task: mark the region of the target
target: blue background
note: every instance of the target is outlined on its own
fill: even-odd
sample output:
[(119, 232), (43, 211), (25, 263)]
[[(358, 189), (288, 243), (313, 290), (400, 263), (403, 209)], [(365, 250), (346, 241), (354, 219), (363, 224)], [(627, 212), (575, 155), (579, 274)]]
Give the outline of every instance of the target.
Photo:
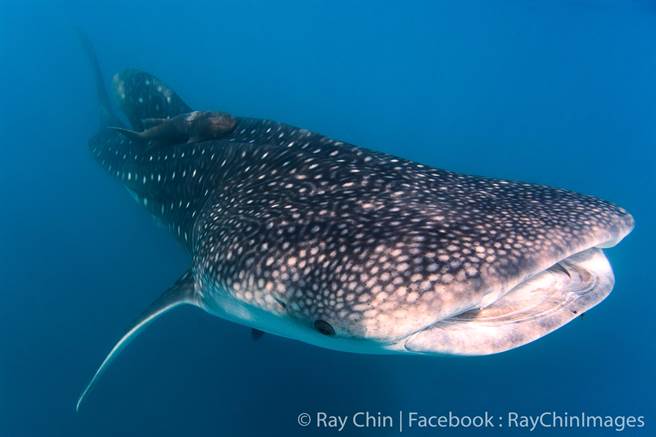
[[(301, 411), (347, 414), (360, 410), (396, 415), (401, 408), (430, 414), (535, 413), (547, 411), (609, 415), (646, 415), (647, 428), (622, 435), (653, 435), (656, 416), (655, 276), (656, 64), (656, 6), (653, 2), (624, 0), (375, 2), (323, 1), (274, 2), (254, 1), (1, 1), (0, 6), (0, 148), (0, 252), (3, 301), (0, 307), (0, 436), (211, 436), (336, 434), (298, 427), (296, 417)], [(99, 121), (91, 73), (72, 28), (84, 27), (96, 45), (106, 75), (130, 66), (153, 72), (177, 90), (192, 106), (284, 121), (358, 144), (450, 170), (550, 184), (616, 201), (636, 216), (636, 231), (608, 253), (616, 272), (616, 290), (601, 306), (544, 339), (505, 354), (475, 358), (352, 355), (325, 350), (271, 336), (252, 343), (248, 330), (186, 307), (162, 318), (127, 348), (103, 378), (78, 415), (74, 413), (75, 399), (115, 339), (142, 309), (186, 269), (189, 261), (179, 246), (93, 162), (85, 146)], [(391, 430), (349, 430), (340, 435), (387, 435)], [(600, 435), (600, 430), (571, 430), (572, 435)], [(415, 435), (435, 435), (439, 430), (427, 430)], [(503, 430), (478, 431), (490, 436)]]

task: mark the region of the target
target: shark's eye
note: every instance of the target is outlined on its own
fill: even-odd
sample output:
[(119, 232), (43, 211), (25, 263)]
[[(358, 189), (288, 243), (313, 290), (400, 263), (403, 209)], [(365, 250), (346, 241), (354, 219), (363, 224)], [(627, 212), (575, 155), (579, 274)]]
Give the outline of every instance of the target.
[(333, 327), (327, 322), (323, 320), (319, 319), (314, 322), (314, 326), (317, 331), (324, 335), (331, 336), (335, 335), (335, 331)]

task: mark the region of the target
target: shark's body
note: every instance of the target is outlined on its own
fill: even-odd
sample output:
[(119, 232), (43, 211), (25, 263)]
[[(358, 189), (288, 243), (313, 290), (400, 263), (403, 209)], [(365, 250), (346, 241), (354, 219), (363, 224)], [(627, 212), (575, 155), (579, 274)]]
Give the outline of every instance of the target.
[[(93, 156), (109, 174), (117, 178), (156, 219), (166, 225), (193, 256), (189, 271), (155, 303), (113, 349), (82, 396), (118, 350), (146, 323), (178, 303), (190, 303), (216, 315), (267, 332), (338, 350), (369, 353), (484, 354), (500, 352), (525, 344), (554, 330), (607, 297), (613, 286), (613, 274), (601, 248), (613, 246), (632, 230), (634, 220), (626, 211), (603, 200), (545, 186), (463, 175), (431, 167), (359, 147), (278, 122), (236, 117), (236, 127), (222, 139), (148, 149), (116, 132), (104, 128), (89, 142)], [(121, 106), (134, 129), (142, 129), (142, 119), (174, 117), (192, 109), (156, 77), (132, 69), (114, 77), (114, 84)]]

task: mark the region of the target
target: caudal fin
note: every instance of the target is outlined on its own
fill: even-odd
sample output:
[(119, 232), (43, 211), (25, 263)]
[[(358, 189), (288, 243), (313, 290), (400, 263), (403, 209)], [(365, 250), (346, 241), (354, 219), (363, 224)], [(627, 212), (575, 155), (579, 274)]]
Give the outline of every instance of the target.
[(194, 291), (194, 282), (192, 273), (188, 271), (180, 277), (172, 287), (168, 289), (157, 299), (148, 308), (136, 321), (118, 341), (110, 351), (93, 376), (81, 394), (76, 404), (76, 411), (79, 411), (81, 405), (85, 398), (95, 385), (97, 381), (120, 351), (147, 325), (158, 317), (174, 307), (183, 304), (195, 304)]
[(110, 99), (106, 89), (103, 75), (95, 50), (88, 36), (80, 29), (76, 27), (76, 31), (81, 44), (87, 56), (93, 72), (97, 96), (99, 102), (101, 122), (101, 125), (105, 126), (110, 125), (121, 125), (120, 121), (113, 111)]
[(114, 75), (113, 80), (114, 89), (117, 95), (120, 106), (135, 130), (142, 130), (146, 127), (143, 120), (148, 119), (163, 119), (170, 118), (176, 115), (193, 111), (175, 92), (155, 76), (138, 70), (128, 69)]

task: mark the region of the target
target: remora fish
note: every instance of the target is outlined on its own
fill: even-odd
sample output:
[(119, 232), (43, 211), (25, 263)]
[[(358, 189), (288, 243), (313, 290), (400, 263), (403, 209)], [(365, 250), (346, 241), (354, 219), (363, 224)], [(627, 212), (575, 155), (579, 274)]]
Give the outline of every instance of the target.
[[(438, 169), (335, 140), (307, 130), (272, 121), (235, 116), (235, 126), (220, 139), (147, 148), (106, 126), (120, 126), (110, 107), (97, 63), (93, 64), (105, 123), (88, 144), (93, 156), (106, 171), (124, 185), (149, 213), (167, 226), (193, 257), (190, 268), (154, 302), (113, 347), (78, 400), (77, 407), (120, 349), (148, 323), (175, 306), (189, 303), (217, 316), (266, 332), (327, 348), (360, 353), (396, 353), (477, 355), (499, 353), (528, 343), (551, 332), (602, 301), (612, 290), (615, 278), (602, 249), (615, 245), (631, 231), (635, 222), (627, 211), (603, 200), (547, 186), (465, 175)], [(143, 120), (172, 118), (193, 110), (158, 78), (143, 72), (128, 70), (114, 76), (114, 87), (121, 107), (133, 130), (143, 130)]]
[(148, 127), (142, 131), (135, 131), (119, 127), (108, 127), (121, 133), (127, 137), (138, 142), (143, 142), (148, 147), (159, 147), (174, 144), (197, 142), (220, 138), (231, 132), (236, 124), (236, 120), (228, 114), (213, 112), (194, 111), (190, 113), (180, 114), (171, 118), (159, 119), (144, 119), (141, 123)]

